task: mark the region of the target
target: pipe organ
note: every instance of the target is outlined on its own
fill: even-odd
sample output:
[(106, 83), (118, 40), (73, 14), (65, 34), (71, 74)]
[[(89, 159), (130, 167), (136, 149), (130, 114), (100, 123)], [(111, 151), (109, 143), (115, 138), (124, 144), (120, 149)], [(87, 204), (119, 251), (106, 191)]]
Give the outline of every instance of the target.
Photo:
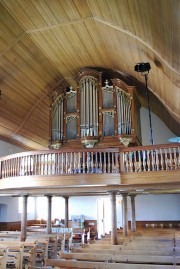
[(141, 138), (139, 109), (140, 109), (135, 87), (126, 85), (123, 81), (118, 78), (106, 79), (104, 73), (89, 69), (87, 69), (80, 72), (77, 77), (77, 86), (73, 88), (68, 85), (61, 87), (53, 94), (50, 112), (50, 130), (49, 147), (52, 148), (57, 149), (61, 147), (82, 147), (93, 148), (94, 146), (103, 147), (115, 147), (120, 145), (124, 146), (141, 144)]
[(86, 76), (88, 77), (83, 77), (80, 81), (79, 89), (80, 93), (80, 122), (81, 138), (89, 136), (92, 137), (97, 137), (98, 135), (98, 81), (97, 79), (90, 76)]

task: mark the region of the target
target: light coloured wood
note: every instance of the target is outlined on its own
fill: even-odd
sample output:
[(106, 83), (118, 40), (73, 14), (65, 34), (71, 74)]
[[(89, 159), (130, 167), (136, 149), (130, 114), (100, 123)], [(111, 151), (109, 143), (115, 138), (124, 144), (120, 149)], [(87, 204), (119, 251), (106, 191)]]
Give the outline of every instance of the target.
[[(48, 148), (48, 94), (53, 91), (62, 79), (66, 80), (70, 85), (76, 86), (76, 77), (81, 68), (86, 66), (107, 68), (119, 70), (130, 84), (136, 84), (141, 105), (148, 106), (142, 85), (138, 82), (144, 83), (144, 78), (139, 74), (134, 72), (134, 65), (141, 61), (149, 61), (152, 67), (149, 78), (149, 90), (153, 93), (151, 105), (152, 110), (160, 116), (177, 135), (180, 131), (179, 126), (180, 117), (179, 104), (179, 20), (178, 12), (180, 5), (178, 0), (170, 1), (144, 1), (140, 3), (136, 1), (125, 1), (121, 2), (113, 0), (109, 4), (109, 1), (60, 1), (32, 2), (21, 0), (16, 1), (2, 0), (0, 6), (1, 27), (0, 48), (1, 61), (0, 65), (2, 100), (0, 110), (0, 115), (6, 122), (0, 126), (0, 134), (3, 139), (33, 149)], [(20, 142), (13, 135), (17, 134), (22, 138)]]
[[(101, 269), (159, 269), (172, 269), (174, 265), (162, 265), (140, 264), (133, 264), (115, 263), (96, 262), (78, 261), (70, 261), (66, 260), (66, 261), (61, 260), (47, 259), (46, 261), (46, 265), (51, 266), (53, 266), (63, 268), (75, 268), (94, 269), (92, 268)], [(180, 268), (180, 266), (176, 266), (176, 268)]]
[[(119, 253), (120, 254), (115, 255), (104, 253), (106, 254), (92, 253), (60, 253), (60, 258), (63, 259), (72, 260), (74, 259), (80, 261), (87, 261), (106, 262), (110, 261), (115, 262), (127, 262), (127, 261), (131, 263), (146, 263), (165, 264), (172, 264), (174, 263), (174, 259), (173, 255), (169, 256), (162, 256), (144, 255), (130, 255), (123, 255)], [(178, 258), (177, 256), (175, 259), (177, 263), (179, 263)]]
[[(130, 249), (121, 249), (117, 250), (108, 248), (106, 249), (98, 248), (98, 253), (100, 254), (104, 254), (108, 253), (114, 255), (145, 255), (162, 256), (169, 256), (173, 255), (173, 250), (154, 250)], [(97, 252), (96, 248), (72, 248), (72, 253), (92, 253), (92, 254)], [(180, 253), (180, 251), (176, 251), (177, 255), (179, 255)]]

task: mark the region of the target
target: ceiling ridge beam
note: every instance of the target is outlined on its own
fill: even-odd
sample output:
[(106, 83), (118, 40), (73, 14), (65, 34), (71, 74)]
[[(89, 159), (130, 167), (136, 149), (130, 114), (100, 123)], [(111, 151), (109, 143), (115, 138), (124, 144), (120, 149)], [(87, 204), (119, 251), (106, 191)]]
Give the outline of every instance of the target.
[(111, 23), (102, 19), (97, 17), (93, 17), (95, 21), (99, 22), (103, 24), (111, 27), (122, 32), (123, 33), (128, 35), (135, 39), (150, 49), (151, 51), (155, 53), (158, 58), (168, 67), (174, 72), (178, 75), (180, 75), (180, 72), (174, 68), (170, 65), (169, 64), (169, 63), (164, 60), (158, 52), (154, 49), (146, 42), (139, 37), (135, 35), (131, 32), (127, 30), (122, 29), (121, 27), (113, 23)]
[(55, 24), (39, 28), (30, 30), (27, 30), (26, 33), (29, 34), (37, 32), (45, 31), (51, 29), (52, 29), (63, 26), (70, 25), (77, 23), (85, 22), (85, 21), (94, 19), (94, 17), (90, 16), (91, 17), (87, 17), (82, 19), (74, 20), (67, 22)]

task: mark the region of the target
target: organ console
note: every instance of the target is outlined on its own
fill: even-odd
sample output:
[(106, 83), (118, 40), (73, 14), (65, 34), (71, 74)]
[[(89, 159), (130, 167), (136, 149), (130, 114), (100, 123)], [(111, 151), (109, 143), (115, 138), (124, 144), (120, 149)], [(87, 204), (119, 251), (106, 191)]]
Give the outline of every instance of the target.
[(140, 107), (138, 98), (135, 87), (126, 85), (121, 79), (107, 76), (105, 71), (100, 72), (92, 69), (85, 69), (80, 72), (77, 77), (77, 86), (74, 88), (68, 85), (64, 86), (60, 86), (54, 93), (51, 99), (50, 110), (50, 127), (49, 148), (58, 149), (62, 147), (68, 148), (69, 147), (79, 148), (83, 146), (87, 148), (100, 147), (112, 147), (134, 145), (141, 145), (140, 114)]

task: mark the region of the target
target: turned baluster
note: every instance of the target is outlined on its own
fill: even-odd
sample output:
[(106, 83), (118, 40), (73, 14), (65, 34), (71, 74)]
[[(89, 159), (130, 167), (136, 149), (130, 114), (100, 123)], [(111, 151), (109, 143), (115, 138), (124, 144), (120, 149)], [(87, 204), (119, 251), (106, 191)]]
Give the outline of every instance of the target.
[(166, 169), (164, 170), (169, 170), (169, 168), (168, 161), (169, 163), (167, 153), (167, 149), (164, 149), (165, 155), (165, 167)]
[(159, 153), (157, 149), (156, 152), (156, 170), (158, 171), (160, 168), (159, 157)]

